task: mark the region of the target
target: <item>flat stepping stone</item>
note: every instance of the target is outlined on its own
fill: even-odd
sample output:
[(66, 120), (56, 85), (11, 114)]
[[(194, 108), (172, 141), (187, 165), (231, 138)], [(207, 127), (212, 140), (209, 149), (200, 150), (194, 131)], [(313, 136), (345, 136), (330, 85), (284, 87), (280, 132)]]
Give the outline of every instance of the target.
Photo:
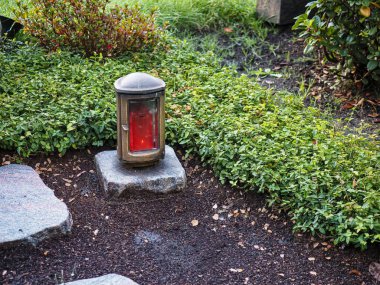
[(72, 219), (70, 214), (66, 205), (55, 196), (53, 191), (45, 185), (37, 173), (31, 167), (23, 165), (12, 164), (6, 166), (0, 167), (0, 247), (14, 246), (23, 243), (30, 243), (35, 245), (40, 241), (50, 237), (57, 236), (68, 233), (71, 229), (72, 223)]
[(158, 193), (166, 193), (183, 190), (186, 185), (186, 173), (171, 147), (165, 145), (165, 158), (160, 160), (158, 163), (152, 166), (141, 168), (132, 168), (127, 166), (118, 158), (116, 150), (100, 152), (95, 156), (95, 160), (98, 174), (105, 191), (109, 196), (118, 197), (129, 192), (140, 191), (148, 191)]
[(63, 283), (66, 285), (116, 285), (138, 285), (137, 283), (130, 279), (126, 277), (120, 275), (114, 274), (110, 274), (99, 277), (88, 279), (84, 279), (71, 282), (67, 283)]

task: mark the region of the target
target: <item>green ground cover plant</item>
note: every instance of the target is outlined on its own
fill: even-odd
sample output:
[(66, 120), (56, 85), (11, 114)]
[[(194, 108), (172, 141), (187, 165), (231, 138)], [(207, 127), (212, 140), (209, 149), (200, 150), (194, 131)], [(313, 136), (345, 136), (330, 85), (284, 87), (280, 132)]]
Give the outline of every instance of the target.
[(189, 154), (197, 155), (212, 167), (221, 180), (250, 191), (268, 192), (269, 202), (286, 210), (293, 220), (295, 229), (330, 236), (338, 243), (351, 244), (365, 248), (368, 244), (380, 241), (380, 141), (355, 134), (347, 134), (337, 125), (321, 117), (320, 111), (311, 107), (305, 108), (302, 97), (284, 92), (276, 92), (261, 87), (254, 79), (238, 75), (233, 69), (222, 67), (218, 59), (211, 53), (196, 53), (186, 42), (170, 38), (170, 49), (151, 52), (128, 53), (121, 57), (112, 59), (95, 56), (87, 58), (65, 51), (47, 53), (39, 47), (25, 44), (10, 48), (3, 44), (0, 53), (0, 122), (0, 145), (2, 149), (17, 150), (23, 157), (38, 152), (64, 152), (71, 148), (83, 148), (89, 146), (114, 145), (116, 138), (116, 113), (113, 83), (116, 79), (131, 72), (144, 71), (161, 78), (167, 83), (167, 143), (183, 145)]
[[(0, 0), (0, 14), (7, 17), (14, 18), (15, 16), (12, 10), (15, 8), (15, 4), (16, 2), (5, 0)], [(25, 3), (26, 5), (29, 1), (30, 0), (25, 0)]]
[(306, 37), (307, 45), (305, 51), (308, 52), (316, 48), (322, 47), (328, 60), (336, 63), (341, 75), (347, 78), (352, 76), (356, 82), (361, 82), (365, 84), (375, 83), (379, 85), (380, 79), (380, 1), (362, 0), (317, 0), (310, 3), (306, 13), (299, 17), (294, 27), (302, 30), (301, 36)]

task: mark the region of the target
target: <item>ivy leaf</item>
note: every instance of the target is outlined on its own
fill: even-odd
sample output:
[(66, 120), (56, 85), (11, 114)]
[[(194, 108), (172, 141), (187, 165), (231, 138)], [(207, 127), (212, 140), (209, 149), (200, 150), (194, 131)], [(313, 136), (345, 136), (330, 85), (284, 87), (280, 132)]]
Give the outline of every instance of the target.
[(367, 69), (370, 71), (375, 70), (378, 66), (378, 61), (372, 60), (370, 60), (367, 65)]

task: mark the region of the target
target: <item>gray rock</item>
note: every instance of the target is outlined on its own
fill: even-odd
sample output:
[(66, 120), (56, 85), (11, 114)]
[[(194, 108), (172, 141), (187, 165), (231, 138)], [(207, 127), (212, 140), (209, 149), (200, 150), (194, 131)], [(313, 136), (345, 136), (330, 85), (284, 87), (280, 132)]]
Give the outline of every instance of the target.
[(95, 160), (98, 174), (102, 182), (104, 189), (108, 194), (109, 196), (116, 197), (123, 196), (124, 192), (143, 191), (149, 191), (157, 193), (167, 193), (184, 189), (186, 185), (186, 173), (171, 147), (167, 146), (165, 148), (165, 158), (161, 160), (156, 164), (152, 166), (141, 168), (131, 168), (127, 166), (118, 158), (116, 150), (114, 151), (106, 151), (99, 153), (95, 156)]
[(126, 277), (120, 275), (114, 274), (110, 274), (99, 277), (88, 279), (84, 279), (66, 283), (63, 284), (67, 285), (138, 285), (137, 283), (130, 279)]
[(40, 241), (50, 237), (68, 233), (72, 225), (72, 219), (66, 205), (55, 196), (53, 191), (45, 185), (37, 173), (30, 166), (12, 164), (11, 165), (0, 167), (0, 247), (4, 247), (13, 246), (22, 243), (30, 243), (34, 245)]

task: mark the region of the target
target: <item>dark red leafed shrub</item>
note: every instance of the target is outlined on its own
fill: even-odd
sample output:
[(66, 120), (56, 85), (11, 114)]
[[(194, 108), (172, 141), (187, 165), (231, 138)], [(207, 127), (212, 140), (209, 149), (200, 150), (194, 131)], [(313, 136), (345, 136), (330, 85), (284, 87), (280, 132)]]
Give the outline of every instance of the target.
[(145, 14), (140, 11), (140, 7), (136, 6), (130, 7), (126, 5), (122, 7), (116, 6), (111, 8), (107, 6), (111, 0), (31, 0), (31, 6), (24, 5), (18, 2), (18, 9), (17, 13), (19, 20), (24, 26), (25, 31), (36, 37), (43, 46), (51, 50), (55, 50), (59, 48), (64, 47), (77, 51), (83, 52), (86, 56), (90, 56), (95, 53), (110, 57), (119, 55), (126, 51), (131, 51), (143, 48), (150, 48), (156, 46), (160, 41), (162, 35), (163, 29), (157, 26), (155, 20), (155, 12), (151, 11), (149, 14)]

